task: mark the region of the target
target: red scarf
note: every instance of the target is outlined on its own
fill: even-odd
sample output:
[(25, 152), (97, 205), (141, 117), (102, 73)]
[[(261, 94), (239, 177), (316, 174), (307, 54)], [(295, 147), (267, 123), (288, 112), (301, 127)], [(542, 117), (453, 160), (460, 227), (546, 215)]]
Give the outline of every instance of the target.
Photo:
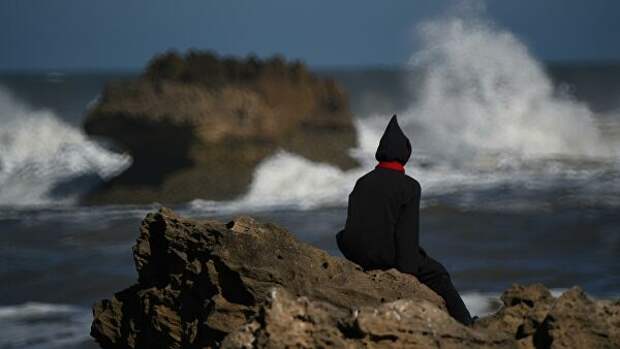
[(382, 168), (389, 169), (405, 173), (405, 170), (403, 165), (397, 161), (382, 161), (375, 167), (378, 168)]

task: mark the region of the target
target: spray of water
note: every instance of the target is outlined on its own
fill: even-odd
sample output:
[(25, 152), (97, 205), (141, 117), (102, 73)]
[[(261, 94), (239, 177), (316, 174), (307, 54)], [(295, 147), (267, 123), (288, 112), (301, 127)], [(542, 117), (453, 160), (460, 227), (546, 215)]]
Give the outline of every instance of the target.
[(59, 120), (50, 110), (33, 110), (10, 94), (6, 89), (0, 87), (0, 182), (0, 205), (35, 205), (73, 201), (78, 193), (58, 198), (50, 197), (50, 192), (59, 184), (75, 178), (91, 175), (103, 179), (115, 176), (129, 165), (131, 160), (128, 156), (111, 152), (86, 138), (83, 133)]
[[(421, 47), (412, 57), (410, 63), (413, 85), (411, 106), (399, 114), (400, 124), (413, 139), (414, 153), (407, 170), (422, 182), (426, 195), (441, 195), (458, 190), (467, 192), (505, 185), (547, 186), (563, 181), (585, 185), (600, 171), (570, 167), (577, 161), (603, 159), (613, 156), (611, 149), (602, 139), (593, 114), (587, 106), (556, 90), (543, 68), (514, 35), (495, 26), (483, 17), (484, 6), (470, 6), (466, 11), (460, 8), (457, 15), (448, 15), (425, 22), (417, 28)], [(251, 189), (245, 196), (229, 204), (232, 209), (277, 205), (307, 208), (326, 205), (343, 205), (357, 178), (374, 166), (374, 152), (390, 115), (386, 110), (386, 115), (361, 117), (356, 120), (359, 144), (352, 154), (361, 162), (361, 168), (349, 171), (341, 171), (326, 165), (313, 163), (294, 155), (282, 152), (264, 162), (257, 168)], [(194, 205), (214, 207), (215, 203), (196, 201)]]
[[(414, 84), (410, 107), (398, 114), (401, 125), (413, 139), (414, 153), (408, 171), (422, 182), (426, 196), (471, 188), (487, 188), (520, 181), (530, 183), (553, 182), (570, 173), (587, 183), (592, 173), (580, 170), (567, 172), (557, 158), (598, 159), (614, 155), (600, 134), (593, 115), (587, 106), (557, 92), (541, 66), (515, 36), (484, 19), (479, 8), (425, 22), (417, 28), (422, 48), (413, 55), (410, 62)], [(53, 201), (48, 193), (60, 183), (84, 175), (95, 175), (105, 179), (114, 176), (129, 165), (128, 157), (109, 152), (86, 138), (81, 132), (64, 124), (49, 111), (34, 111), (20, 103), (4, 91), (0, 91), (0, 204), (35, 204)], [(211, 209), (216, 206), (233, 210), (279, 206), (307, 208), (329, 205), (344, 205), (356, 179), (374, 166), (374, 152), (392, 110), (380, 117), (360, 116), (356, 121), (359, 145), (351, 153), (360, 161), (360, 168), (348, 171), (342, 171), (326, 164), (318, 164), (282, 151), (266, 160), (255, 169), (254, 180), (248, 193), (237, 200), (225, 203), (216, 203), (196, 200), (191, 207)], [(553, 167), (546, 161), (554, 157)]]
[(409, 61), (414, 74), (424, 74), (420, 84), (415, 87), (415, 102), (402, 116), (401, 121), (423, 149), (437, 157), (456, 162), (470, 161), (493, 154), (499, 154), (530, 158), (535, 157), (608, 157), (612, 155), (611, 150), (602, 140), (591, 112), (587, 106), (557, 92), (544, 70), (517, 38), (509, 32), (498, 28), (480, 15), (473, 15), (468, 11), (468, 17), (450, 16), (422, 23), (417, 30), (422, 48)]

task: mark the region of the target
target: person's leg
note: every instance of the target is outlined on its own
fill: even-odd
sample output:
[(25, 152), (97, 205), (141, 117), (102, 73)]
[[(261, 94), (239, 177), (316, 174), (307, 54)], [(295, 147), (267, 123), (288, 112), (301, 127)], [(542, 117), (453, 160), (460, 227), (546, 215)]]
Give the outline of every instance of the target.
[(453, 318), (466, 325), (470, 325), (472, 321), (471, 316), (460, 296), (454, 286), (446, 269), (440, 263), (428, 256), (427, 255), (419, 269), (417, 277), (419, 281), (426, 285), (439, 295), (445, 300), (448, 311)]

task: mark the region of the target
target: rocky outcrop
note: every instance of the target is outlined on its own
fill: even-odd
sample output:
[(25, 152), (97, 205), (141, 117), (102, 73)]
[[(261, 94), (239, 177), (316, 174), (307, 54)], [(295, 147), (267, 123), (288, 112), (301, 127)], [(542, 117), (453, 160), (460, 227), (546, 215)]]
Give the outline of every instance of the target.
[(343, 311), (327, 302), (315, 301), (307, 297), (294, 298), (283, 289), (274, 289), (266, 305), (264, 305), (255, 320), (239, 328), (225, 338), (221, 348), (352, 348), (496, 348), (515, 347), (514, 341), (508, 336), (491, 332), (482, 332), (462, 325), (450, 317), (446, 311), (434, 304), (423, 299), (413, 298), (403, 299), (374, 306), (363, 306), (347, 311)]
[(620, 301), (594, 300), (588, 297), (579, 287), (575, 287), (565, 292), (558, 298), (554, 298), (544, 286), (538, 284), (525, 287), (517, 285), (506, 291), (501, 298), (505, 306), (495, 314), (478, 322), (476, 327), (490, 332), (506, 334), (513, 337), (521, 348), (620, 348)]
[(333, 80), (321, 79), (310, 73), (301, 62), (286, 63), (280, 56), (264, 61), (251, 57), (244, 60), (221, 58), (207, 52), (191, 51), (184, 56), (172, 52), (155, 57), (141, 76), (132, 80), (112, 82), (106, 86), (98, 103), (89, 111), (83, 127), (90, 136), (108, 139), (131, 154), (134, 161), (128, 170), (85, 198), (86, 203), (146, 203), (155, 201), (167, 203), (185, 202), (197, 198), (219, 200), (230, 199), (246, 192), (251, 181), (254, 169), (259, 162), (280, 148), (315, 161), (326, 162), (346, 169), (355, 166), (355, 162), (348, 154), (348, 150), (355, 146), (356, 136), (346, 94)]
[(576, 287), (556, 299), (542, 285), (514, 286), (502, 296), (504, 307), (494, 315), (480, 320), (474, 327), (465, 327), (449, 316), (441, 299), (412, 276), (395, 271), (364, 271), (354, 264), (303, 243), (282, 228), (247, 217), (240, 217), (226, 224), (214, 221), (201, 221), (182, 218), (166, 209), (147, 215), (140, 228), (140, 235), (133, 250), (138, 277), (136, 284), (95, 305), (91, 334), (103, 348), (281, 348), (285, 347), (388, 348), (567, 348), (571, 347), (612, 348), (620, 346), (620, 302), (592, 300)]
[(226, 225), (216, 221), (196, 221), (179, 217), (169, 210), (164, 209), (146, 217), (140, 228), (140, 235), (133, 250), (138, 277), (138, 284), (116, 294), (112, 299), (99, 302), (95, 305), (92, 335), (106, 348), (134, 347), (147, 348), (161, 347), (182, 348), (198, 348), (217, 345), (229, 333), (253, 319), (271, 296), (273, 288), (283, 288), (292, 295), (309, 297), (314, 300), (327, 302), (343, 311), (363, 306), (372, 306), (405, 298), (425, 300), (439, 309), (444, 308), (441, 299), (413, 277), (393, 270), (385, 271), (363, 272), (357, 265), (300, 242), (290, 233), (272, 224), (262, 224), (248, 217), (241, 217)]

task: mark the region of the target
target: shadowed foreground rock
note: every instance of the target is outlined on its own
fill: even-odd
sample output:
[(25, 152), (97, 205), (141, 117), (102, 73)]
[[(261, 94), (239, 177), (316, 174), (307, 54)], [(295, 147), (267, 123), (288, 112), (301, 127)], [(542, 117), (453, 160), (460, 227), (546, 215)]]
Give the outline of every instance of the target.
[(611, 348), (620, 346), (620, 303), (590, 300), (578, 289), (573, 289), (555, 300), (543, 286), (514, 286), (502, 297), (505, 307), (493, 316), (483, 319), (473, 328), (464, 327), (447, 315), (441, 299), (413, 277), (393, 270), (364, 272), (357, 265), (300, 242), (285, 230), (274, 225), (259, 223), (248, 217), (240, 217), (227, 224), (181, 218), (169, 210), (163, 209), (147, 216), (140, 227), (140, 235), (134, 248), (134, 257), (139, 277), (138, 283), (95, 305), (91, 334), (103, 348), (207, 348), (214, 347), (237, 348), (325, 347), (356, 348), (360, 347), (467, 348), (548, 348), (590, 347)]

